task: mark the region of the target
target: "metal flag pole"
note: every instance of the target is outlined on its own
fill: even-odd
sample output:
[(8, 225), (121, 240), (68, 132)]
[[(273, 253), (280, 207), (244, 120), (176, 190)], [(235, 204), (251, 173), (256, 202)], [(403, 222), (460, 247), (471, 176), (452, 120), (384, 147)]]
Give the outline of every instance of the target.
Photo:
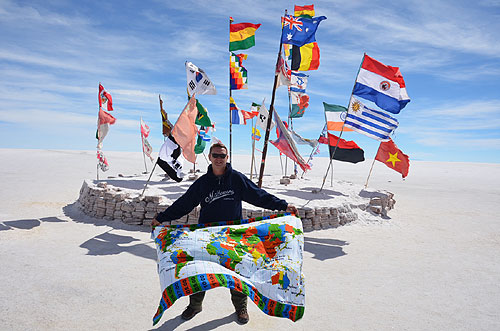
[(254, 120), (252, 116), (252, 136), (251, 134), (252, 142), (252, 155), (250, 169), (250, 178), (252, 181), (253, 177), (253, 170), (255, 159), (255, 140), (256, 130), (254, 124)]
[(372, 172), (373, 167), (375, 162), (375, 157), (374, 159), (371, 166), (367, 179), (365, 185), (365, 189), (367, 188), (368, 182)]
[[(323, 180), (322, 185), (320, 189), (317, 193), (321, 192), (323, 188), (326, 178), (330, 169), (331, 164), (341, 138), (343, 132), (344, 130), (345, 122), (344, 120), (344, 124), (342, 126), (339, 136), (339, 138), (333, 152), (330, 157), (330, 162), (324, 177)], [(364, 60), (366, 53), (364, 53), (362, 61), (357, 73), (354, 85), (353, 86), (350, 97), (347, 109), (346, 118), (348, 116), (353, 94), (357, 79), (359, 75), (359, 72), (364, 61)]]
[[(100, 99), (101, 97), (99, 91), (98, 94), (98, 101), (99, 99), (98, 106), (98, 111), (97, 130), (96, 135), (98, 142), (97, 147), (97, 151), (99, 151), (99, 141), (100, 143), (99, 136), (99, 122), (100, 104)], [(97, 159), (96, 170), (96, 176), (98, 182), (99, 180), (99, 159)], [(99, 81), (98, 91), (101, 84)]]
[(141, 123), (140, 121), (141, 131), (140, 129), (141, 133), (142, 148), (143, 154), (143, 158), (145, 169), (145, 173), (149, 172), (147, 171), (147, 167), (145, 159), (144, 142), (144, 137), (142, 131), (142, 115), (141, 117)]
[(141, 197), (143, 196), (149, 182), (151, 178), (157, 164), (158, 158), (154, 165), (149, 177), (140, 196)]
[[(229, 157), (229, 161), (232, 165), (232, 114), (231, 110), (230, 101), (232, 96), (231, 83), (231, 75), (229, 75), (229, 98), (230, 96), (229, 103), (229, 126), (230, 140)], [(230, 17), (229, 22), (229, 34), (231, 30), (231, 24), (233, 20), (232, 17)], [(229, 51), (230, 53), (230, 57), (231, 55), (231, 51)]]
[[(261, 164), (258, 182), (258, 187), (260, 188), (262, 187), (262, 183), (264, 172), (267, 149), (270, 132), (271, 125), (272, 121), (272, 117), (274, 109), (275, 91), (276, 93), (278, 74), (277, 70), (281, 54), (282, 46), (282, 38), (280, 35), (280, 43), (279, 48), (274, 74), (274, 79), (272, 95), (271, 104), (270, 103), (269, 113), (267, 121), (266, 131), (263, 149), (262, 154)], [(288, 13), (285, 9), (285, 15)], [(282, 34), (283, 32), (283, 23), (282, 25)]]

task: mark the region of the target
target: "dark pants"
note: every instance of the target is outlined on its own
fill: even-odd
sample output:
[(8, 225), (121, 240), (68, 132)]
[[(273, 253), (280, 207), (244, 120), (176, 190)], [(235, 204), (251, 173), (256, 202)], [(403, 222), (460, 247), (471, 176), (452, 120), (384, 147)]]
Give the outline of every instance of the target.
[[(231, 296), (231, 300), (236, 310), (238, 311), (244, 308), (246, 309), (247, 307), (247, 296), (244, 294), (240, 292), (230, 289)], [(198, 310), (202, 308), (202, 303), (205, 295), (204, 291), (189, 295), (190, 301), (189, 306), (194, 309)]]

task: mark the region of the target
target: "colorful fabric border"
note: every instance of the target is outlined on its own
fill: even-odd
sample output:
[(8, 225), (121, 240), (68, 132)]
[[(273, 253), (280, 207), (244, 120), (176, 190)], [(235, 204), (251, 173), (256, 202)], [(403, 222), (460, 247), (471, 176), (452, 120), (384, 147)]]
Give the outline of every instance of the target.
[(180, 280), (169, 286), (163, 291), (159, 306), (153, 318), (153, 325), (157, 324), (165, 311), (169, 308), (180, 298), (184, 296), (188, 296), (195, 293), (208, 290), (219, 287), (225, 287), (229, 289), (233, 289), (248, 296), (249, 299), (256, 304), (261, 311), (270, 316), (282, 317), (287, 318), (295, 322), (303, 317), (306, 307), (281, 303), (264, 296), (253, 286), (235, 277), (228, 274), (201, 274)]

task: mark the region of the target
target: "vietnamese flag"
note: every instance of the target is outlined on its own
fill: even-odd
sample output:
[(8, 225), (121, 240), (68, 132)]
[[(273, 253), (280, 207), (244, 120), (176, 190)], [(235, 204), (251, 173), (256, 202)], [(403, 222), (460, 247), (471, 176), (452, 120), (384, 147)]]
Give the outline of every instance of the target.
[[(364, 151), (353, 141), (347, 141), (336, 136), (332, 134), (328, 133), (328, 139), (325, 137), (320, 137), (319, 142), (325, 144), (329, 145), (330, 154), (330, 158), (336, 160), (345, 162), (356, 163), (361, 162), (365, 160), (364, 155)], [(336, 145), (337, 147), (335, 151)]]
[(400, 150), (392, 140), (385, 142), (381, 142), (375, 159), (383, 163), (390, 168), (402, 174), (403, 179), (408, 175), (409, 169), (409, 157)]

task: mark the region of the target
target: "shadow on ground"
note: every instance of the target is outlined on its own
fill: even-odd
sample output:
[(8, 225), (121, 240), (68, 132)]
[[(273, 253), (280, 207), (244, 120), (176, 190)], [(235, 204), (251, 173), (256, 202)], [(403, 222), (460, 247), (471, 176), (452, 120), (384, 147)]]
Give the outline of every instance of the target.
[[(224, 325), (232, 323), (236, 324), (235, 320), (235, 316), (233, 313), (224, 317), (206, 322), (200, 325), (194, 327), (186, 330), (197, 331), (212, 330)], [(155, 329), (150, 329), (153, 330), (165, 331), (168, 330), (174, 330), (185, 322), (180, 316), (175, 316), (177, 317), (172, 318), (164, 323), (159, 327)]]
[(323, 261), (330, 259), (336, 258), (347, 254), (343, 250), (342, 246), (348, 245), (348, 243), (344, 241), (340, 240), (325, 238), (316, 238), (304, 237), (304, 250), (310, 253), (314, 254), (312, 258)]
[[(142, 243), (139, 239), (129, 236), (110, 233), (113, 230), (109, 230), (88, 240), (81, 244), (80, 247), (88, 250), (87, 255), (97, 256), (114, 255), (126, 253), (156, 261), (156, 250), (146, 244)], [(138, 241), (140, 242), (132, 245), (128, 244)]]
[(17, 220), (5, 221), (0, 223), (0, 231), (9, 230), (13, 230), (17, 229), (22, 230), (30, 230), (41, 225), (41, 223), (46, 222), (67, 222), (63, 220), (56, 217), (44, 217), (46, 218), (34, 219), (27, 219)]
[(83, 213), (78, 207), (79, 202), (74, 203), (63, 207), (63, 213), (75, 222), (80, 223), (91, 224), (97, 226), (103, 226), (112, 228), (104, 232), (89, 239), (79, 246), (88, 250), (87, 255), (97, 256), (114, 255), (122, 253), (127, 253), (156, 261), (156, 250), (140, 240), (131, 236), (112, 233), (110, 232), (114, 230), (123, 230), (137, 232), (142, 232), (151, 233), (151, 228), (139, 225), (129, 225), (117, 220), (106, 220), (94, 218)]

